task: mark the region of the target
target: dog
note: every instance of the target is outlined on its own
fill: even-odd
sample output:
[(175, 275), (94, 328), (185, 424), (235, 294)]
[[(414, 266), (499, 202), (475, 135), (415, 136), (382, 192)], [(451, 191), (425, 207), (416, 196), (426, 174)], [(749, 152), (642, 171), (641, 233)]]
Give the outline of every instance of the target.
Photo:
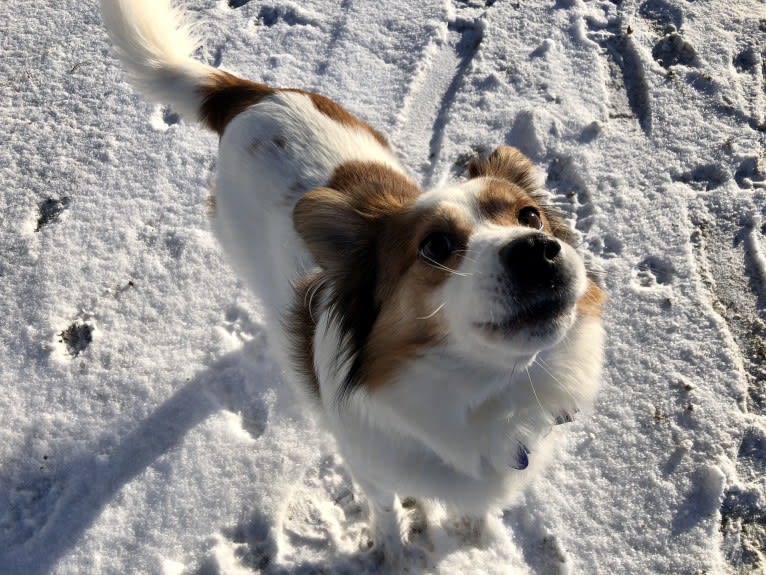
[(190, 58), (198, 44), (169, 0), (101, 0), (101, 13), (117, 53), (134, 84), (148, 96), (203, 124), (220, 136), (214, 226), (232, 266), (264, 304), (271, 345), (289, 383), (333, 435), (353, 477), (369, 502), (373, 545), (396, 570), (404, 549), (400, 501), (406, 498), (440, 501), (463, 516), (480, 520), (508, 502), (539, 473), (560, 430), (551, 430), (592, 404), (598, 388), (602, 363), (602, 309), (606, 296), (579, 252), (563, 217), (548, 204), (533, 164), (515, 148), (500, 145), (491, 155), (470, 160), (465, 180), (423, 192), (400, 164), (382, 134), (325, 96), (298, 89), (282, 89), (249, 81)]

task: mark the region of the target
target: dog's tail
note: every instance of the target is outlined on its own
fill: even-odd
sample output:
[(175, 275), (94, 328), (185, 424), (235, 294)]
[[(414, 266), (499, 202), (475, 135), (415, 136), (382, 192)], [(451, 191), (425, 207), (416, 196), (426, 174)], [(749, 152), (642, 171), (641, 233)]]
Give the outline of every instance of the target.
[(182, 13), (171, 6), (170, 0), (100, 0), (102, 17), (118, 54), (133, 83), (149, 97), (159, 102), (168, 104), (189, 119), (198, 119), (220, 135), (230, 119), (246, 107), (274, 91), (267, 86), (243, 80), (193, 59), (191, 55), (200, 43), (192, 27), (184, 23)]

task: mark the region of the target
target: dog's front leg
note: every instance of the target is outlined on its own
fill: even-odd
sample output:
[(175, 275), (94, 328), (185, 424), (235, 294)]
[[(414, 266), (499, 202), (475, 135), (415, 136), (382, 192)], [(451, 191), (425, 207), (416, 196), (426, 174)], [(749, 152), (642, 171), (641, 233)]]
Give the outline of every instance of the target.
[(398, 509), (400, 505), (395, 494), (384, 491), (368, 481), (362, 480), (358, 482), (368, 501), (370, 516), (370, 528), (373, 546), (372, 551), (380, 555), (385, 565), (385, 573), (398, 574), (402, 572), (404, 549), (402, 538), (402, 529), (399, 519)]

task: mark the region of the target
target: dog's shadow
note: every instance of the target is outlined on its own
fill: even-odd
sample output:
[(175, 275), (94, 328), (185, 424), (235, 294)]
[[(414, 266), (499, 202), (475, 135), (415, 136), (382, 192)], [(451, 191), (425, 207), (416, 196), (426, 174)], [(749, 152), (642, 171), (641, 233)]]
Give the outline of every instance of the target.
[[(32, 504), (19, 512), (33, 519), (26, 528), (20, 520), (15, 528), (0, 535), (0, 573), (47, 574), (59, 560), (80, 541), (83, 535), (123, 487), (142, 473), (159, 458), (179, 445), (188, 432), (216, 412), (225, 409), (245, 414), (242, 426), (255, 438), (267, 427), (268, 409), (261, 398), (271, 388), (277, 386), (282, 394), (277, 366), (263, 354), (263, 333), (255, 333), (253, 341), (242, 349), (226, 355), (189, 381), (181, 382), (177, 391), (134, 429), (115, 444), (113, 439), (105, 437), (102, 450), (91, 445), (85, 453), (60, 466), (54, 476), (43, 481), (37, 465), (29, 466), (20, 462), (29, 458), (22, 454), (18, 455), (20, 476), (10, 477), (8, 472), (4, 481), (11, 490), (22, 491), (32, 489), (37, 491)], [(251, 368), (256, 370), (255, 378), (246, 371)]]

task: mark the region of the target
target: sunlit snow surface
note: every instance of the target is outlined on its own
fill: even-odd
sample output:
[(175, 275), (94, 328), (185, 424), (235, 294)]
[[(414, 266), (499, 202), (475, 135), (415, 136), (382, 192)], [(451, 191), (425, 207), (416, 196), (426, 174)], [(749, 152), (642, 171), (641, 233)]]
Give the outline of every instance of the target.
[[(597, 408), (561, 429), (562, 444), (552, 468), (502, 517), (508, 537), (483, 550), (464, 540), (437, 508), (408, 555), (409, 573), (676, 574), (762, 573), (766, 568), (766, 233), (765, 87), (766, 5), (756, 0), (606, 0), (369, 1), (192, 0), (186, 4), (207, 38), (198, 58), (252, 79), (321, 91), (384, 131), (414, 176), (426, 185), (461, 176), (461, 164), (471, 154), (506, 142), (520, 148), (539, 165), (557, 204), (567, 213), (608, 286), (606, 372)], [(0, 2), (0, 513), (0, 574), (365, 574), (382, 570), (359, 546), (365, 539), (365, 509), (333, 447), (284, 389), (268, 347), (259, 303), (231, 273), (211, 233), (207, 204), (215, 171), (216, 138), (165, 108), (148, 103), (131, 89), (109, 47), (94, 2)]]

